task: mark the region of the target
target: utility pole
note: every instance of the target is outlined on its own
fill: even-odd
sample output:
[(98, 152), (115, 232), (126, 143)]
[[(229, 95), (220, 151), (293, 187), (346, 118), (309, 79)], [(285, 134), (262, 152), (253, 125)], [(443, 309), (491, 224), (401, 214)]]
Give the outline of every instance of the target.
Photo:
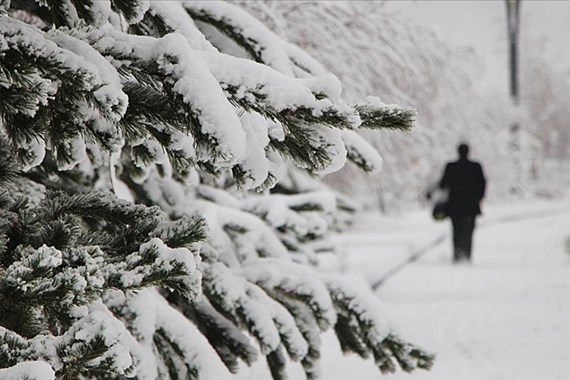
[(509, 43), (509, 57), (510, 79), (510, 94), (514, 105), (518, 106), (520, 102), (519, 93), (518, 68), (518, 43), (520, 19), (520, 0), (505, 0), (507, 9), (507, 19)]
[(513, 161), (515, 173), (514, 182), (511, 187), (511, 192), (519, 195), (522, 191), (524, 175), (521, 141), (521, 131), (519, 117), (520, 96), (519, 89), (518, 44), (519, 40), (520, 18), (520, 10), (521, 0), (505, 0), (507, 13), (507, 21), (509, 44), (509, 61), (510, 95), (515, 115), (512, 116), (510, 128), (509, 145), (510, 154)]

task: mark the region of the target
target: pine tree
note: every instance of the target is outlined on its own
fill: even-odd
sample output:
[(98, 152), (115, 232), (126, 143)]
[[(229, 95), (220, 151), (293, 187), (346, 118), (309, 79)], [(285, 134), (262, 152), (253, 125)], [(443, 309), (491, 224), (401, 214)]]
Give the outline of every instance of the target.
[(374, 295), (315, 269), (319, 251), (332, 251), (331, 234), (342, 229), (353, 207), (345, 199), (327, 190), (316, 177), (342, 168), (347, 158), (368, 172), (381, 166), (380, 156), (355, 132), (359, 128), (410, 128), (414, 112), (370, 98), (361, 104), (349, 105), (342, 100), (340, 82), (300, 49), (279, 39), (259, 22), (233, 5), (219, 2), (151, 2), (136, 0), (37, 0), (0, 1), (0, 6), (0, 371), (1, 378), (60, 379), (76, 378), (201, 379), (225, 378), (264, 355), (274, 379), (285, 379), (287, 361), (301, 361), (308, 378), (319, 377), (320, 332), (333, 327), (343, 350), (374, 359), (381, 371), (429, 368), (434, 357), (397, 337), (388, 325)]

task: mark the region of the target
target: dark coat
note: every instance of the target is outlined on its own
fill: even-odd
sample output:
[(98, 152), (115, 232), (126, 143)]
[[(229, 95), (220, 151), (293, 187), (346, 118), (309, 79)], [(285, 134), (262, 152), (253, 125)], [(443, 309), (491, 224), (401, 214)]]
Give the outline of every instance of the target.
[(481, 214), (480, 203), (485, 194), (486, 182), (481, 165), (479, 163), (463, 158), (457, 161), (448, 163), (445, 169), (444, 174), (439, 184), (440, 188), (449, 190), (448, 215), (452, 217), (457, 216), (473, 216)]

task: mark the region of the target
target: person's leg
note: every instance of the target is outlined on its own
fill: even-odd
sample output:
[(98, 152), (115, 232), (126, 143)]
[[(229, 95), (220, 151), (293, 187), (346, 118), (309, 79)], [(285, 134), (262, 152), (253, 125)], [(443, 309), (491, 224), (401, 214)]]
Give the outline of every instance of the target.
[(471, 260), (472, 245), (472, 241), (475, 225), (475, 220), (476, 220), (475, 216), (470, 216), (465, 219), (465, 246), (466, 258), (467, 260)]
[(465, 216), (455, 217), (454, 230), (455, 239), (454, 237), (455, 252), (454, 261), (462, 261), (469, 260), (470, 256), (469, 252), (470, 248), (470, 232), (471, 234), (470, 225), (471, 227), (470, 217)]
[(457, 262), (461, 260), (461, 248), (460, 250), (461, 244), (461, 217), (451, 217), (452, 225), (453, 250), (453, 262)]

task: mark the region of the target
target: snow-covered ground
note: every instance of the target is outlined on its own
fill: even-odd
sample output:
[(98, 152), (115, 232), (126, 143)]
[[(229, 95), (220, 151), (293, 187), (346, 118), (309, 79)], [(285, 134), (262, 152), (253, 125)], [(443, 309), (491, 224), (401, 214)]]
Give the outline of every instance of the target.
[[(418, 260), (388, 279), (377, 291), (403, 337), (437, 354), (436, 364), (430, 372), (421, 371), (381, 376), (371, 362), (363, 362), (354, 356), (342, 357), (332, 335), (325, 338), (326, 347), (323, 353), (323, 380), (350, 379), (366, 380), (370, 379), (505, 380), (567, 380), (570, 360), (570, 254), (567, 241), (570, 237), (570, 201), (536, 201), (497, 207), (487, 206), (475, 235), (473, 264), (469, 265), (454, 265), (450, 263), (451, 249), (448, 239), (430, 250)], [(374, 282), (405, 258), (450, 230), (448, 223), (433, 223), (426, 212), (407, 215), (395, 219), (368, 215), (359, 220), (355, 231), (343, 238), (346, 253), (345, 264), (350, 270), (361, 271), (369, 281)]]
[[(445, 240), (429, 250), (417, 260), (388, 278), (377, 291), (397, 329), (404, 338), (436, 354), (437, 358), (433, 370), (381, 375), (371, 360), (365, 361), (354, 355), (343, 356), (332, 333), (326, 333), (323, 339), (322, 368), (323, 380), (371, 380), (375, 379), (404, 380), (567, 380), (570, 359), (570, 199), (563, 201), (529, 201), (500, 206), (486, 206), (475, 233), (473, 261), (470, 265), (455, 265), (451, 264), (450, 222), (433, 222), (427, 210), (395, 217), (384, 217), (373, 214), (362, 215), (357, 221), (354, 231), (341, 237), (344, 250), (342, 261), (347, 275), (358, 281), (373, 283), (418, 251), (445, 235)], [(270, 378), (267, 369), (255, 364), (252, 369), (241, 372), (236, 379), (253, 380)], [(290, 365), (290, 373), (293, 380), (305, 379), (299, 365)]]

